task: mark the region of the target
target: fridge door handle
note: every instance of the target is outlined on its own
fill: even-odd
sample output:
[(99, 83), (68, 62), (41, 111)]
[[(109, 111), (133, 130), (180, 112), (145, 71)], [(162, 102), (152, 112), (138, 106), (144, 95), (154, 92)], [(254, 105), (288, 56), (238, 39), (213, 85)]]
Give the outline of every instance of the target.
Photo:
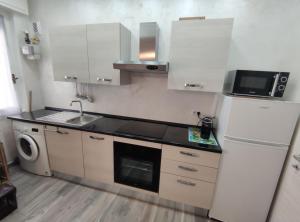
[(298, 155), (294, 154), (293, 157), (296, 161), (300, 162), (300, 154), (296, 154)]
[(276, 74), (273, 87), (271, 92), (271, 96), (274, 97), (276, 90), (280, 75), (279, 73), (277, 74)]

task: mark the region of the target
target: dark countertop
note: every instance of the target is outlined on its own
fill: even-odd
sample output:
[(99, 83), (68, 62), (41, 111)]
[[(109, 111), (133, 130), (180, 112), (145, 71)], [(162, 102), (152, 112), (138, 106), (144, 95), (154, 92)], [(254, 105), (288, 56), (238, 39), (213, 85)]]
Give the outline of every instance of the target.
[[(171, 145), (212, 152), (218, 153), (222, 153), (222, 150), (220, 146), (216, 146), (196, 143), (190, 142), (188, 140), (188, 125), (178, 124), (166, 122), (156, 121), (141, 119), (126, 117), (115, 116), (111, 115), (87, 112), (87, 114), (99, 115), (103, 116), (103, 117), (87, 125), (81, 127), (38, 120), (38, 118), (56, 113), (64, 109), (59, 109), (46, 107), (45, 109), (37, 110), (30, 113), (29, 112), (25, 112), (18, 115), (10, 116), (7, 118), (9, 119), (27, 122), (56, 126), (96, 133), (100, 133), (110, 135), (135, 139), (159, 143)], [(165, 131), (162, 138), (159, 139), (157, 138), (136, 135), (129, 133), (122, 133), (119, 129), (129, 123), (131, 123), (134, 121), (145, 127), (150, 126), (156, 124), (160, 124), (161, 126), (165, 126)]]

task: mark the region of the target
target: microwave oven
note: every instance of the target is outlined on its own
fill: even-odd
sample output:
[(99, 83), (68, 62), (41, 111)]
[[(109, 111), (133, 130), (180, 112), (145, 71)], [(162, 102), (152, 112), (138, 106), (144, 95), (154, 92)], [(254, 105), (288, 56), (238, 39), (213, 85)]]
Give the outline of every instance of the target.
[(224, 85), (224, 92), (228, 94), (237, 95), (257, 96), (262, 97), (282, 97), (284, 93), (287, 83), (289, 76), (289, 72), (276, 72), (264, 71), (242, 70), (235, 70), (229, 72), (226, 78)]

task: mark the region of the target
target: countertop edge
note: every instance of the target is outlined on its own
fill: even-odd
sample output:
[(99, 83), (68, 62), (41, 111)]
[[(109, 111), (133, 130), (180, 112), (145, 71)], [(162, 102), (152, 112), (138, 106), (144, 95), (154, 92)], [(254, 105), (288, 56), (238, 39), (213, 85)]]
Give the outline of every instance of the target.
[[(204, 147), (198, 146), (200, 147), (190, 146), (187, 144), (182, 144), (174, 142), (166, 141), (162, 139), (156, 139), (146, 138), (141, 136), (131, 135), (119, 133), (103, 131), (99, 130), (95, 131), (84, 128), (82, 128), (82, 126), (75, 127), (77, 126), (73, 126), (62, 124), (56, 123), (43, 121), (20, 118), (12, 116), (8, 116), (7, 119), (24, 122), (36, 124), (47, 125), (58, 127), (61, 127), (69, 129), (78, 130), (85, 132), (96, 133), (108, 135), (113, 136), (122, 137), (130, 139), (142, 140), (143, 141), (158, 143), (162, 144), (169, 145), (186, 148), (204, 151), (221, 154), (222, 152), (221, 146), (220, 146), (218, 142), (218, 149), (212, 149)], [(94, 113), (94, 114), (98, 115), (102, 115), (100, 114)], [(172, 125), (176, 127), (177, 124)], [(87, 113), (91, 113), (89, 112), (84, 112)], [(213, 131), (214, 135), (216, 134)]]

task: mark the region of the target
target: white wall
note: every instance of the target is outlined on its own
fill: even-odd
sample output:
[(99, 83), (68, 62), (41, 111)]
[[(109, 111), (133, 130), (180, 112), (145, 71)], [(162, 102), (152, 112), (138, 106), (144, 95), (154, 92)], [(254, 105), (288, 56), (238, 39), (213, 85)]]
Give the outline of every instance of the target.
[[(44, 94), (45, 105), (67, 108), (75, 93), (74, 86), (70, 83), (53, 82), (53, 73), (49, 51), (48, 27), (66, 24), (77, 24), (111, 22), (121, 22), (132, 31), (133, 36), (132, 47), (132, 58), (136, 60), (138, 52), (138, 28), (140, 22), (149, 21), (157, 21), (160, 27), (160, 43), (159, 54), (160, 60), (168, 61), (171, 21), (183, 16), (195, 16), (204, 15), (210, 18), (235, 17), (229, 69), (243, 68), (248, 69), (273, 70), (291, 71), (291, 77), (286, 95), (287, 98), (297, 98), (294, 90), (300, 82), (299, 74), (300, 69), (298, 60), (300, 51), (299, 39), (300, 35), (300, 29), (296, 29), (297, 23), (292, 21), (300, 20), (299, 5), (297, 0), (193, 0), (177, 1), (167, 0), (163, 1), (155, 0), (144, 1), (140, 0), (123, 1), (117, 0), (75, 0), (54, 1), (30, 0), (29, 5), (30, 15), (33, 20), (41, 21), (43, 31), (42, 42), (42, 58), (40, 65), (41, 82)], [(146, 75), (132, 75), (132, 85), (118, 87), (96, 86), (91, 88), (97, 101), (93, 104), (84, 104), (85, 109), (99, 112), (184, 123), (196, 123), (196, 117), (192, 115), (192, 110), (196, 109), (208, 114), (214, 112), (214, 94), (167, 90), (167, 79), (163, 77), (157, 77)]]
[[(28, 30), (30, 27), (29, 18), (26, 16), (7, 9), (0, 8), (0, 15), (4, 17), (5, 30), (8, 47), (9, 58), (11, 67), (11, 72), (15, 74), (19, 78), (14, 86), (16, 91), (18, 100), (21, 110), (26, 111), (28, 110), (28, 105), (27, 96), (29, 90), (33, 91), (34, 98), (33, 103), (33, 109), (36, 109), (44, 107), (40, 85), (38, 69), (38, 65), (36, 62), (28, 61), (21, 53), (20, 47), (24, 42), (24, 30)], [(16, 146), (14, 141), (14, 137), (11, 125), (9, 120), (2, 119), (0, 118), (0, 141), (4, 142), (4, 146), (6, 153), (8, 162), (13, 161), (16, 156)]]

